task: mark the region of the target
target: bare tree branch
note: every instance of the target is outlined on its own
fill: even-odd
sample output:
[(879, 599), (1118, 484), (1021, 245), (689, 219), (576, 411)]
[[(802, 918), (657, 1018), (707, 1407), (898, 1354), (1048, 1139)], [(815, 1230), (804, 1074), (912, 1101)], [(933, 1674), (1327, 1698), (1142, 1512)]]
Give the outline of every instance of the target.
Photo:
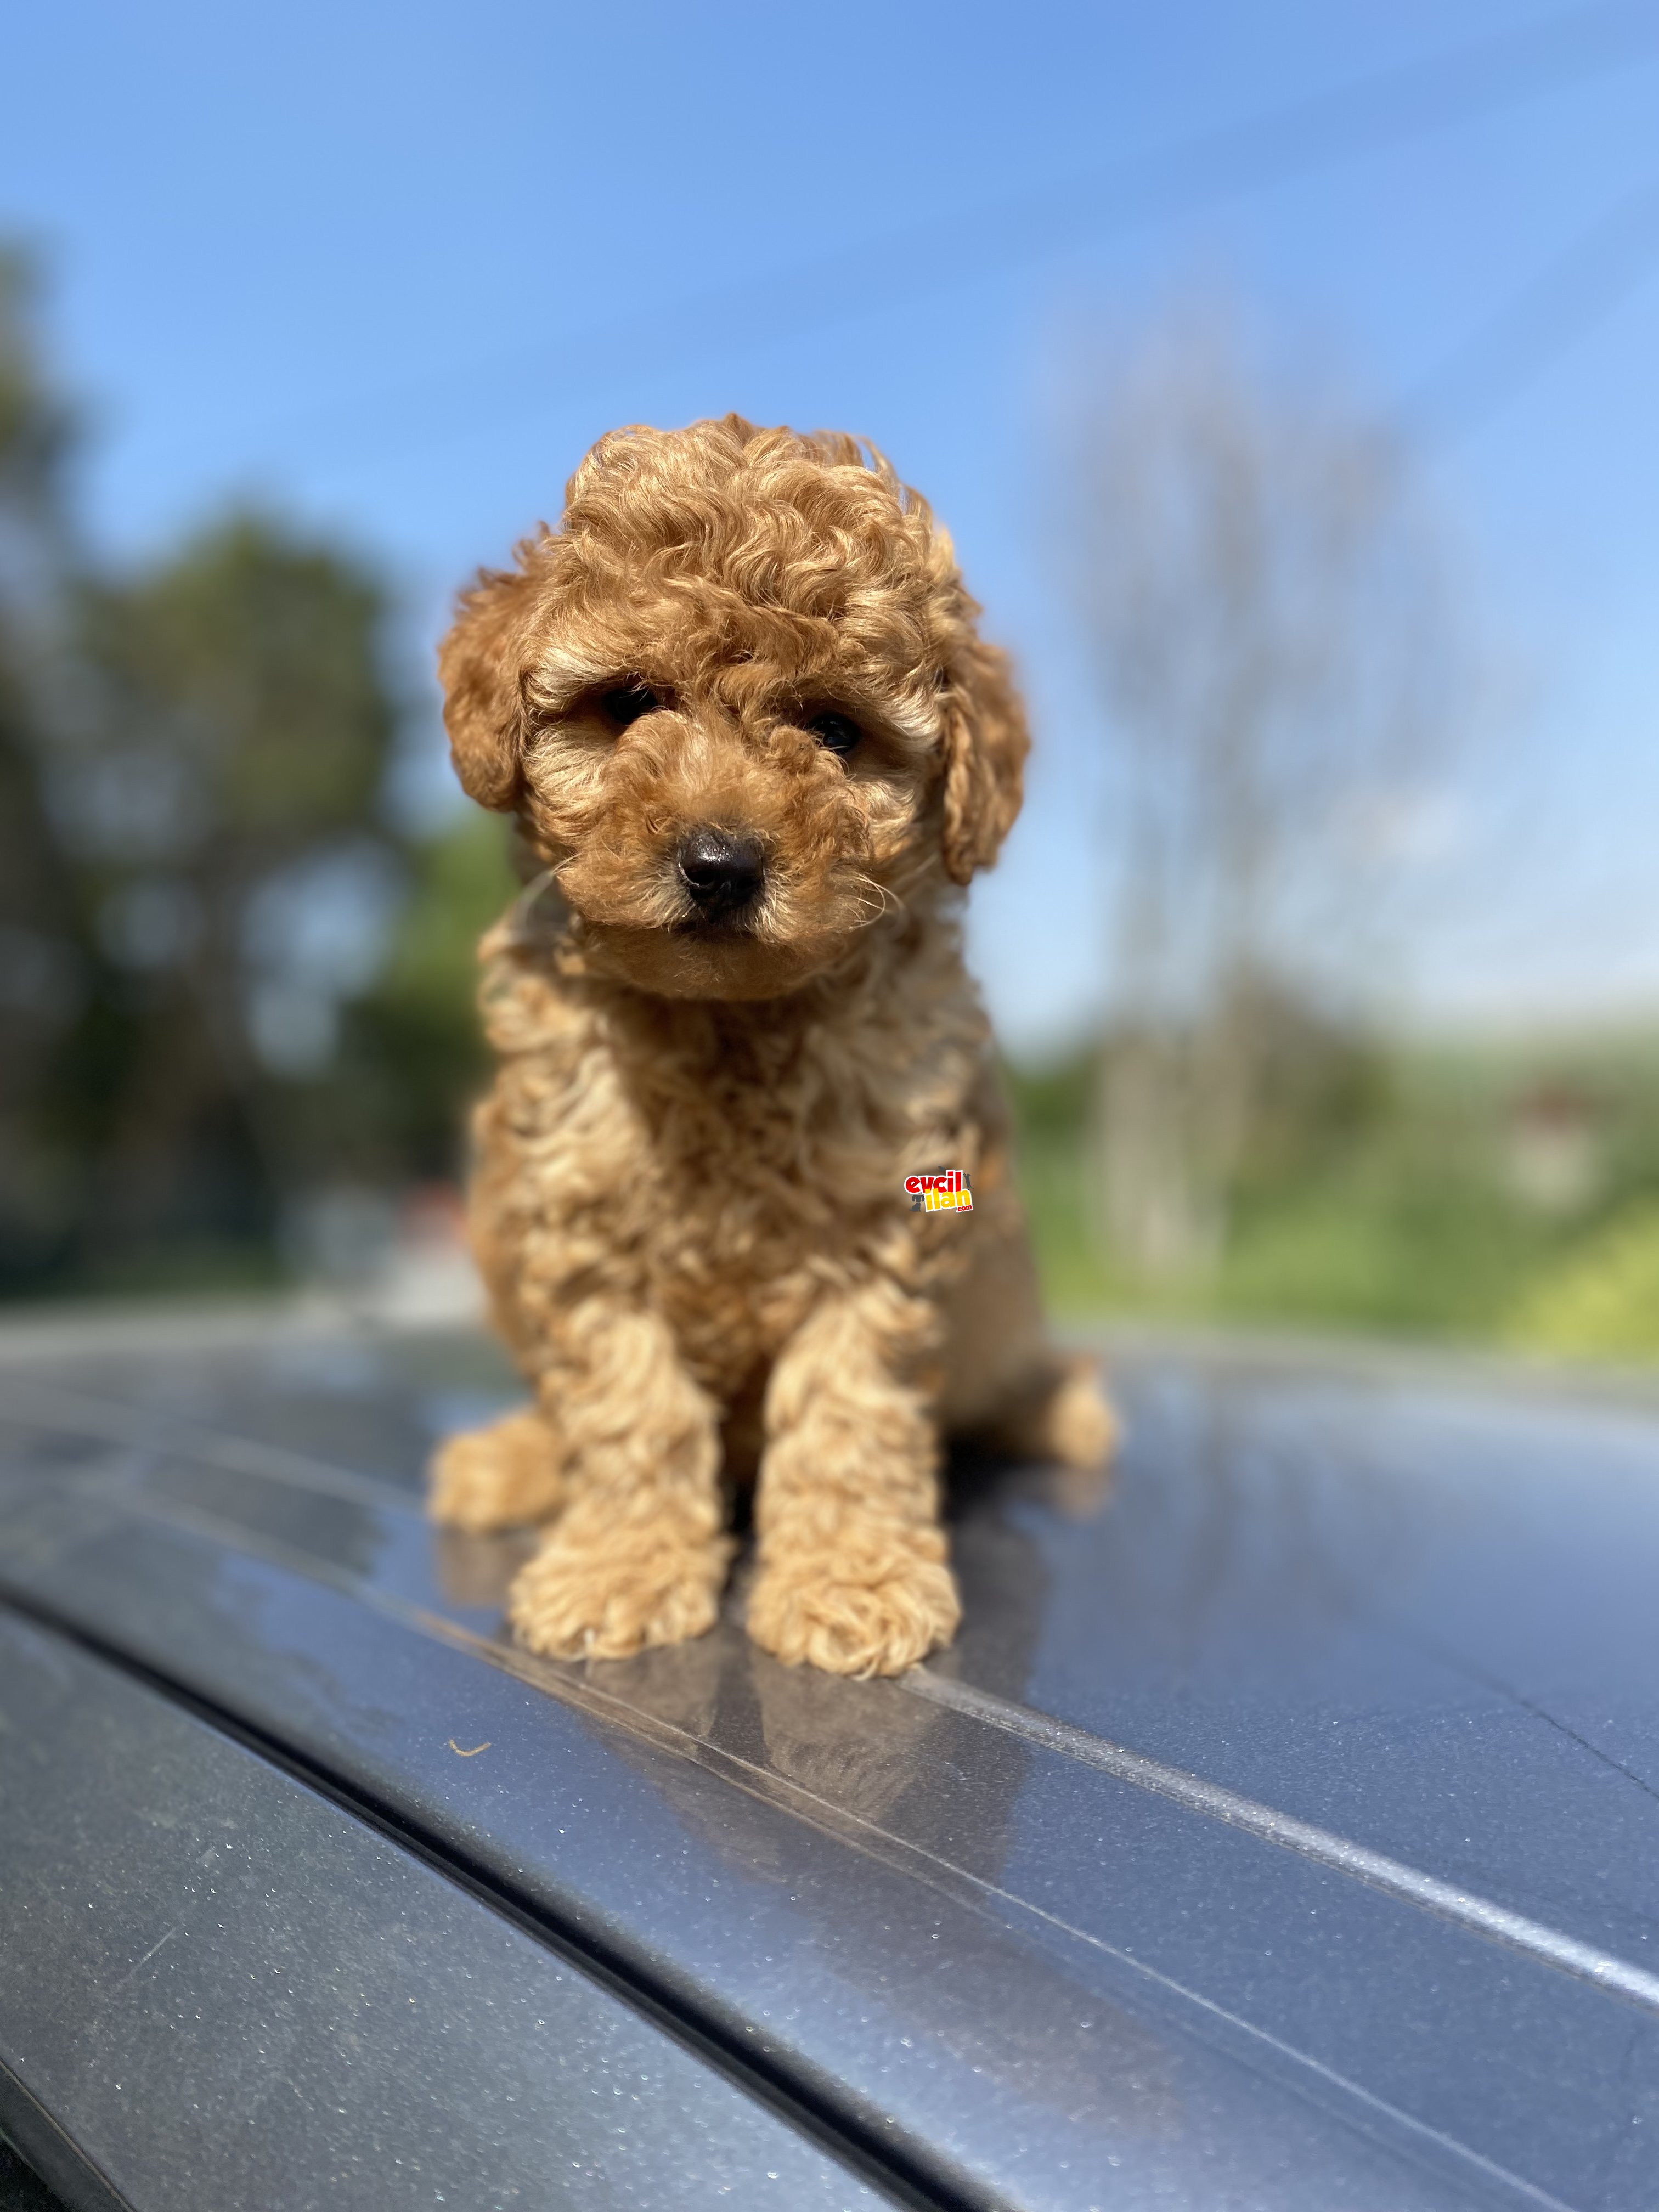
[(1091, 349), (1069, 425), (1073, 583), (1113, 744), (1118, 1024), (1099, 1089), (1102, 1227), (1119, 1255), (1142, 1268), (1166, 1273), (1200, 1265), (1219, 1249), (1229, 1197), (1252, 1144), (1272, 1052), (1285, 1048), (1285, 1017), (1294, 1006), (1350, 1008), (1362, 998), (1390, 859), (1388, 826), (1441, 767), (1454, 720), (1457, 639), (1443, 560), (1399, 441), (1310, 380), (1272, 377), (1252, 359), (1235, 320), (1212, 304), (1182, 303), (1133, 339)]

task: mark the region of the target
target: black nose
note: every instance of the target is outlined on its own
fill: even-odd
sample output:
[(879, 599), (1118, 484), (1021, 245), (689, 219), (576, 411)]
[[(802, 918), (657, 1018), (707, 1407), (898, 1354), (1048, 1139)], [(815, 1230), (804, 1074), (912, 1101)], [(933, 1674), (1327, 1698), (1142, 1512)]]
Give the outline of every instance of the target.
[(690, 832), (681, 845), (678, 857), (680, 875), (700, 916), (716, 918), (734, 914), (752, 901), (763, 886), (764, 869), (762, 850), (757, 841), (704, 827)]

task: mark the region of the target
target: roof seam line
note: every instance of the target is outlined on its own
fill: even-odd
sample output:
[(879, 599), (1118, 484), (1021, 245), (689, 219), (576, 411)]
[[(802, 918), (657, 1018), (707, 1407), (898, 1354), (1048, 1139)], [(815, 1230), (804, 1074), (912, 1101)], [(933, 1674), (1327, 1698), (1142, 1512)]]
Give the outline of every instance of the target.
[(1659, 1976), (1452, 1883), (1201, 1778), (985, 1691), (919, 1668), (897, 1679), (898, 1688), (979, 1719), (988, 1724), (1300, 1855), (1546, 1964), (1659, 2014)]

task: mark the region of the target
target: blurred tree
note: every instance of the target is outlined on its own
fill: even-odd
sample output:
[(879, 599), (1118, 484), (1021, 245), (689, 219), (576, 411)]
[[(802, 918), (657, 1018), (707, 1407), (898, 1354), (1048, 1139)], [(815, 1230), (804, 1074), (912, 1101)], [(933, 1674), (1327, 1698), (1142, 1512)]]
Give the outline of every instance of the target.
[(1231, 1196), (1253, 1161), (1285, 1141), (1286, 1100), (1329, 1100), (1350, 1051), (1331, 1012), (1355, 1008), (1381, 873), (1407, 831), (1449, 727), (1454, 658), (1443, 566), (1395, 442), (1316, 387), (1272, 380), (1253, 366), (1234, 327), (1215, 312), (1182, 307), (1139, 338), (1093, 359), (1072, 439), (1074, 585), (1115, 739), (1112, 788), (1120, 1015), (1097, 1083), (1098, 1209), (1103, 1236), (1122, 1261), (1149, 1273), (1188, 1273), (1218, 1255)]
[(70, 637), (76, 682), (51, 761), (53, 811), (75, 854), (100, 951), (115, 974), (94, 1080), (72, 1064), (64, 1073), (78, 1095), (83, 1139), (98, 1161), (82, 1249), (94, 1265), (169, 1239), (268, 1239), (287, 1190), (329, 1170), (289, 1093), (325, 1069), (334, 1050), (339, 1006), (373, 980), (398, 891), (398, 862), (379, 817), (398, 718), (381, 659), (382, 595), (355, 563), (264, 519), (240, 514), (204, 532), (173, 560), (136, 580), (82, 582)]
[(475, 1005), (477, 940), (522, 888), (510, 866), (506, 827), (498, 817), (469, 808), (448, 830), (416, 846), (412, 854), (413, 882), (385, 965), (372, 987), (347, 1010), (336, 1079), (318, 1098), (337, 1129), (348, 1121), (359, 1129), (364, 1151), (393, 1164), (399, 1174), (424, 1179), (453, 1177), (462, 1144), (465, 1109), (486, 1082), (489, 1061)]
[(0, 607), (9, 627), (40, 596), (43, 586), (60, 568), (68, 543), (64, 478), (73, 436), (74, 417), (60, 397), (52, 392), (42, 365), (34, 326), (39, 287), (36, 270), (27, 254), (0, 244)]
[(438, 836), (400, 834), (389, 803), (404, 720), (386, 661), (387, 602), (376, 580), (347, 553), (264, 516), (240, 513), (198, 532), (175, 555), (126, 576), (96, 573), (76, 551), (64, 489), (74, 423), (42, 368), (27, 263), (0, 253), (0, 1291), (191, 1281), (273, 1270), (290, 1220), (331, 1193), (366, 1218), (404, 1182), (454, 1173), (465, 1102), (483, 1072), (473, 1001), (475, 940), (514, 891), (498, 823), (471, 817)]
[(25, 256), (0, 250), (0, 1290), (50, 1267), (61, 1243), (66, 1163), (37, 1109), (52, 1064), (85, 998), (88, 964), (73, 870), (53, 831), (42, 787), (44, 666), (49, 656), (52, 610), (68, 553), (64, 477), (72, 428), (70, 413), (47, 386), (33, 337), (34, 273)]

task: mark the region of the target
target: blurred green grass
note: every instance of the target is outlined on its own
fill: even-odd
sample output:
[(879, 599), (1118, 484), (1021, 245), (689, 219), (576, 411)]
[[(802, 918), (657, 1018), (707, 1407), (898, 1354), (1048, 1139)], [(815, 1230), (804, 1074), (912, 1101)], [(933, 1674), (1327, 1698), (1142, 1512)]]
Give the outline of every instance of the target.
[[(1231, 1194), (1226, 1236), (1213, 1267), (1179, 1279), (1147, 1282), (1112, 1261), (1091, 1231), (1091, 1053), (1041, 1070), (1008, 1069), (1018, 1129), (1021, 1182), (1050, 1310), (1069, 1322), (1110, 1317), (1331, 1331), (1511, 1347), (1541, 1355), (1629, 1360), (1659, 1358), (1659, 1040), (1641, 1034), (1604, 1039), (1430, 1047), (1383, 1043), (1367, 1110), (1340, 1139), (1292, 1146)], [(1528, 1192), (1521, 1157), (1533, 1102), (1567, 1097), (1582, 1115), (1583, 1188), (1564, 1196)]]
[(1659, 1358), (1659, 1200), (1644, 1200), (1632, 1206), (1539, 1274), (1511, 1315), (1507, 1335), (1514, 1348), (1570, 1357), (1640, 1361)]

